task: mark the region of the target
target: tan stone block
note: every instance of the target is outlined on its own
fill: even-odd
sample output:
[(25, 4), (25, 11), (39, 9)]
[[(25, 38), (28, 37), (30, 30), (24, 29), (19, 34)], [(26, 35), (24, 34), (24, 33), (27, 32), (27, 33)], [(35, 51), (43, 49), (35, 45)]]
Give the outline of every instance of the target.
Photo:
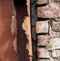
[(56, 58), (60, 57), (60, 50), (54, 50), (52, 53), (52, 57), (56, 57)]
[(56, 32), (60, 32), (60, 22), (57, 22), (53, 21), (52, 24), (52, 30)]
[(60, 38), (52, 38), (49, 40), (49, 44), (48, 42), (47, 45), (48, 49), (52, 51), (56, 49), (60, 49)]
[(36, 24), (36, 33), (48, 33), (48, 21), (37, 21)]
[(37, 0), (37, 3), (40, 4), (44, 4), (48, 3), (48, 0)]
[(38, 48), (37, 50), (37, 54), (38, 58), (49, 58), (49, 56), (50, 58), (49, 53), (46, 49), (42, 48)]
[(38, 46), (46, 46), (47, 43), (49, 39), (49, 36), (42, 36), (40, 35), (37, 37), (38, 41)]
[(59, 35), (59, 32), (57, 32), (53, 31), (51, 25), (49, 28), (49, 35), (52, 37), (59, 37), (60, 33)]

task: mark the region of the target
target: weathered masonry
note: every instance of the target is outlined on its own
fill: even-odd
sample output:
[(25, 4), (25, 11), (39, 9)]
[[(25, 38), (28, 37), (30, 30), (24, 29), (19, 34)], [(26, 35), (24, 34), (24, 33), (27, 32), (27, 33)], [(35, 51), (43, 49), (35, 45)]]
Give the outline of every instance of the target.
[(0, 0), (0, 61), (60, 61), (60, 0), (20, 0), (22, 1), (18, 0)]
[(36, 27), (37, 41), (38, 41), (37, 44), (37, 61), (60, 61), (60, 0), (38, 0), (36, 1), (37, 5), (37, 16)]

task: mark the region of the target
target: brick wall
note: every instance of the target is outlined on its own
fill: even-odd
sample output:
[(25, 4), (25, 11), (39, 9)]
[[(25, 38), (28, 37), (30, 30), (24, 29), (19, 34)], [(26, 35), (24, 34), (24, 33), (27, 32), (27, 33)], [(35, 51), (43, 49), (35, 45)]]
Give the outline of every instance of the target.
[(37, 5), (37, 16), (36, 27), (37, 41), (38, 41), (37, 44), (37, 61), (60, 61), (60, 4), (59, 6), (60, 0), (38, 0), (36, 1)]

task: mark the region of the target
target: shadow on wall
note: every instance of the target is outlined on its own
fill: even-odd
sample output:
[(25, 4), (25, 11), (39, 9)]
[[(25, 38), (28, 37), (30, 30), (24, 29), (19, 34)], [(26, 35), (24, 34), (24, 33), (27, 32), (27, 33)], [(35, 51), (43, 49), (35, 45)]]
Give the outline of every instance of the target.
[(22, 23), (24, 22), (25, 16), (28, 16), (27, 8), (26, 1), (24, 0), (20, 1), (22, 0), (15, 0), (14, 2), (16, 10), (16, 14), (17, 24), (17, 45), (18, 49), (19, 61), (30, 61), (29, 56), (29, 52), (26, 48), (26, 46), (28, 42), (28, 41), (24, 32), (25, 32), (22, 28)]

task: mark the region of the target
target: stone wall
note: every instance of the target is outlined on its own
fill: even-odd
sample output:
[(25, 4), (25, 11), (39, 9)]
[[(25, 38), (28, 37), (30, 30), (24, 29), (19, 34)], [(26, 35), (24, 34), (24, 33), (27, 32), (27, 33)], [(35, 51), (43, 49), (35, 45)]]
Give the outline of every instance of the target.
[(37, 45), (37, 61), (60, 61), (60, 4), (59, 6), (60, 0), (38, 0), (36, 1), (37, 5), (37, 17), (36, 26), (36, 30), (37, 42), (38, 40)]

